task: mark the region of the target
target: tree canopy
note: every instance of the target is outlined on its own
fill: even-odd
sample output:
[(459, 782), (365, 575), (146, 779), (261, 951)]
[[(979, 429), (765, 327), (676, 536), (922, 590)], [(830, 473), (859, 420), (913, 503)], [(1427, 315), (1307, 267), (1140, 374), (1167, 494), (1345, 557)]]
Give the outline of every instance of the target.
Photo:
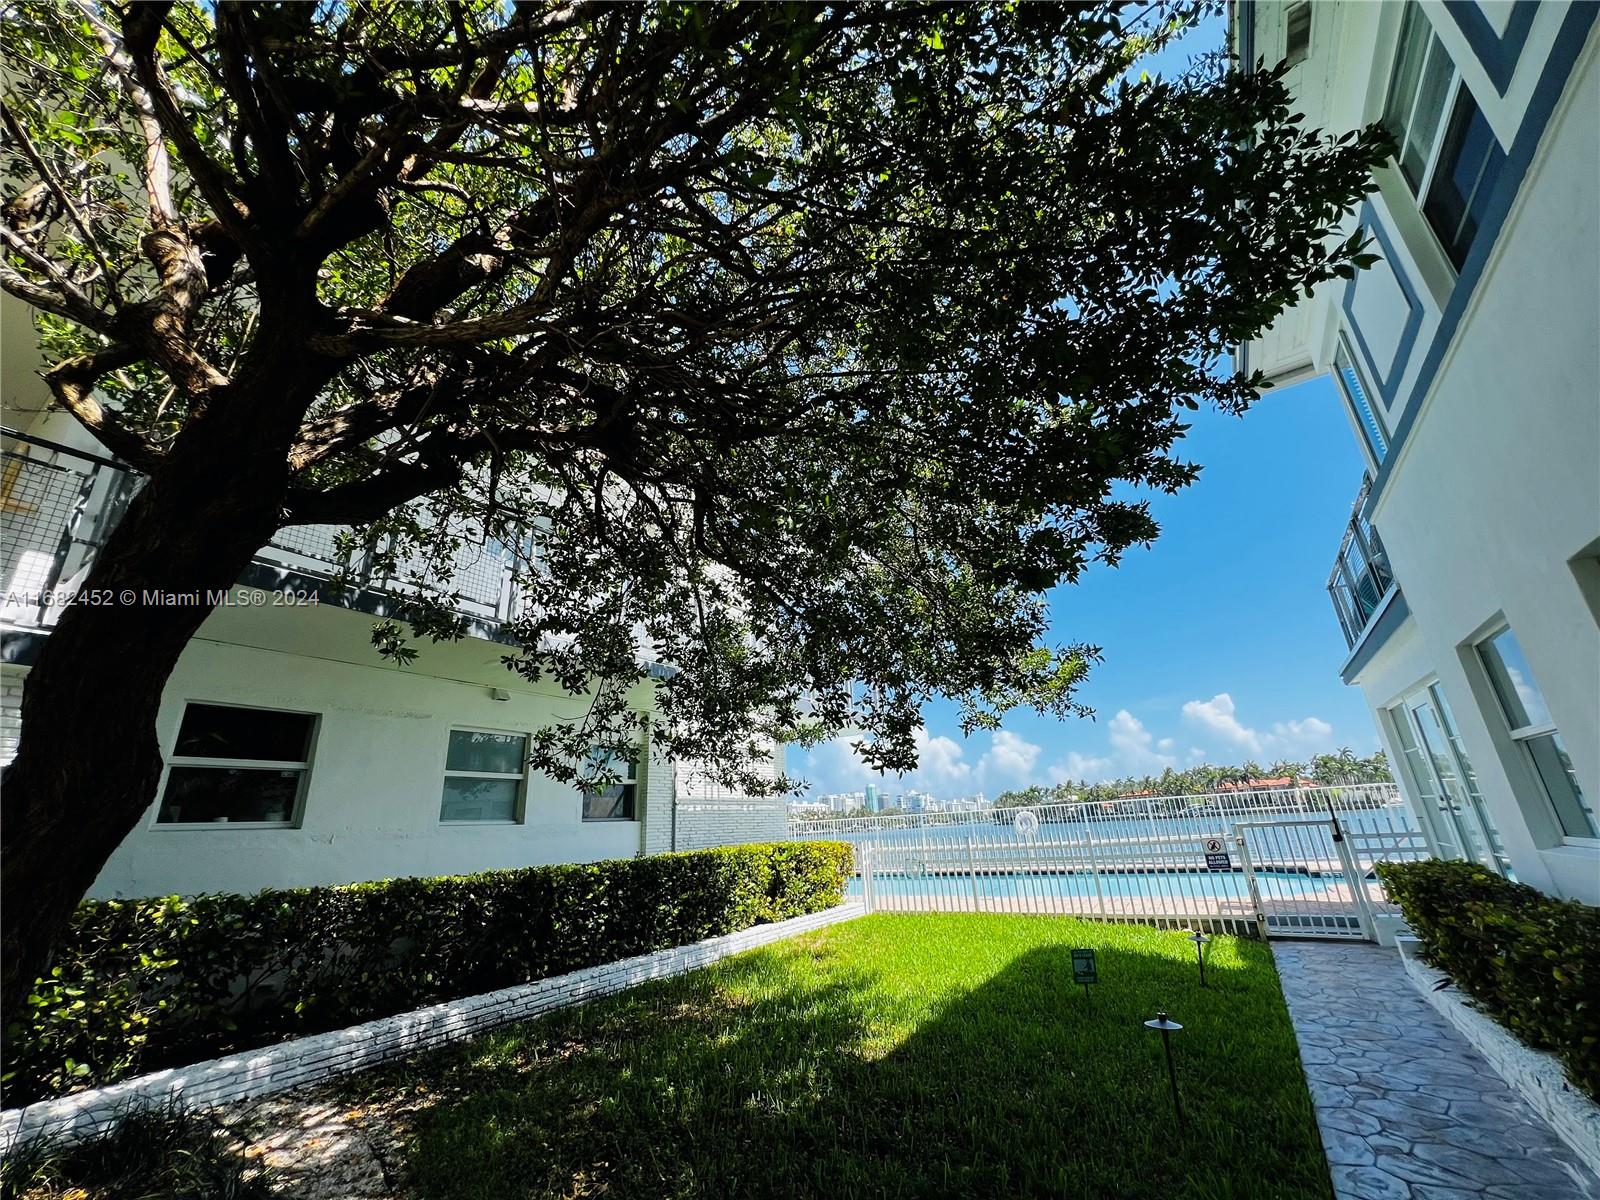
[[(1041, 593), (1159, 532), (1138, 491), (1182, 489), (1199, 469), (1180, 455), (1185, 413), (1203, 404), (1241, 413), (1261, 382), (1224, 370), (1223, 355), (1306, 294), (1367, 262), (1360, 239), (1336, 234), (1387, 142), (1376, 129), (1334, 138), (1304, 127), (1276, 70), (1236, 71), (1218, 57), (1177, 78), (1141, 78), (1136, 64), (1206, 6), (1095, 4), (92, 3), (7, 6), (4, 169), (8, 181), (0, 285), (36, 310), (56, 400), (164, 494), (216, 497), (193, 521), (250, 532), (313, 522), (392, 532), (436, 563), (466, 541), (500, 545), (522, 561), (528, 613), (510, 628), (513, 669), (598, 694), (585, 720), (543, 732), (534, 765), (567, 776), (589, 746), (635, 737), (625, 691), (662, 663), (653, 736), (662, 751), (735, 769), (758, 739), (859, 729), (873, 766), (910, 767), (920, 705), (936, 692), (960, 698), (970, 729), (1021, 703), (1065, 715), (1097, 650), (1047, 631)], [(408, 614), (420, 634), (457, 634), (448, 604)], [(404, 627), (377, 631), (380, 650), (409, 658)]]

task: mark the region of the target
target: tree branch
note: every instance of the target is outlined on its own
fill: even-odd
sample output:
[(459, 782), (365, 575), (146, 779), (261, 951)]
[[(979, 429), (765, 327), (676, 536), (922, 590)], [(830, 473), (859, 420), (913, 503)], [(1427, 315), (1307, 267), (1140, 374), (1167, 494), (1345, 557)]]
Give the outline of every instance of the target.
[[(0, 288), (42, 311), (70, 319), (109, 337), (117, 335), (118, 329), (117, 318), (92, 304), (78, 288), (69, 285), (61, 291), (30, 280), (8, 264), (0, 260)], [(0, 228), (0, 237), (31, 262), (38, 257), (7, 225)], [(46, 259), (45, 268), (54, 279), (57, 274)]]
[(63, 407), (106, 448), (133, 466), (148, 471), (159, 465), (164, 456), (160, 450), (122, 422), (115, 412), (106, 408), (92, 394), (95, 383), (105, 374), (138, 361), (145, 356), (137, 346), (118, 344), (96, 352), (66, 359), (40, 374)]
[(26, 158), (38, 173), (41, 180), (53, 193), (83, 238), (84, 242), (99, 266), (114, 305), (120, 306), (121, 300), (114, 275), (101, 246), (81, 213), (37, 151), (31, 139), (8, 105), (0, 101), (0, 114), (8, 131), (17, 142)]

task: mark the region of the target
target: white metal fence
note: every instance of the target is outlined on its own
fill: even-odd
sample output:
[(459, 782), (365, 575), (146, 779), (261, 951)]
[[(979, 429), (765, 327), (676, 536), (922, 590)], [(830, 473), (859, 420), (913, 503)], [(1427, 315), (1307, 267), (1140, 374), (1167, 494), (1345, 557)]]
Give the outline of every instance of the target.
[(1371, 937), (1373, 916), (1394, 911), (1373, 874), (1374, 863), (1429, 857), (1429, 848), (1393, 784), (1126, 800), (1109, 805), (1079, 804), (992, 812), (791, 822), (791, 836), (845, 838), (856, 845), (857, 863), (852, 889), (875, 911), (965, 911), (1048, 914), (1273, 935), (1354, 938)]
[[(1175, 796), (1128, 797), (1104, 802), (1074, 802), (1030, 807), (1042, 826), (1072, 825), (1143, 824), (1154, 836), (1167, 829), (1190, 834), (1225, 833), (1232, 822), (1273, 816), (1371, 813), (1396, 814), (1407, 830), (1412, 826), (1396, 784), (1391, 783), (1236, 790)], [(1010, 829), (1019, 809), (981, 809), (972, 811), (923, 813), (854, 817), (792, 817), (789, 836), (796, 838), (853, 839), (890, 831), (959, 828)]]

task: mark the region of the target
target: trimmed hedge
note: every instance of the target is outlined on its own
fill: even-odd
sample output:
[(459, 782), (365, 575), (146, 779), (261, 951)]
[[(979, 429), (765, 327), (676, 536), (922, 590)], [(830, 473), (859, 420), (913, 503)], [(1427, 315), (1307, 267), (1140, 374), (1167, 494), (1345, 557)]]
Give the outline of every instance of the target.
[(1379, 863), (1376, 869), (1389, 895), (1398, 902), (1420, 941), (1424, 959), (1446, 974), (1488, 1014), (1530, 1046), (1555, 1052), (1572, 1082), (1591, 1097), (1600, 1101), (1600, 909), (1550, 897), (1524, 884), (1510, 882), (1474, 863), (1431, 860), (1412, 863)]
[(20, 1017), (7, 1023), (4, 1052), (4, 1104), (10, 1107), (305, 1034), (316, 1033), (814, 912), (840, 903), (851, 868), (851, 850), (844, 842), (798, 842), (745, 845), (632, 859), (232, 895), (83, 902), (47, 976), (38, 980)]

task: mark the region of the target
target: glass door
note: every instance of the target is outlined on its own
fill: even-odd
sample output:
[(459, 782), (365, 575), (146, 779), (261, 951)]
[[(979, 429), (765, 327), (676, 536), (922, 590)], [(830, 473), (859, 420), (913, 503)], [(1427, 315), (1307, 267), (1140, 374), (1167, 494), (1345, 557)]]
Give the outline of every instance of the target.
[(1405, 705), (1401, 704), (1387, 710), (1390, 722), (1404, 760), (1404, 770), (1414, 785), (1417, 801), (1417, 815), (1426, 825), (1431, 833), (1440, 857), (1448, 859), (1464, 858), (1458, 825), (1449, 815), (1450, 806), (1443, 796), (1435, 775), (1422, 753), (1412, 720)]
[(1486, 837), (1494, 862), (1487, 864), (1495, 867), (1508, 878), (1515, 879), (1505, 847), (1484, 801), (1471, 763), (1464, 749), (1450, 709), (1438, 685), (1433, 683), (1428, 689), (1438, 719), (1452, 756), (1459, 770), (1459, 775), (1470, 810)]
[(1443, 697), (1436, 685), (1427, 685), (1389, 711), (1404, 758), (1442, 856), (1469, 858), (1503, 874), (1509, 874), (1508, 860), (1498, 834), (1486, 810), (1473, 773)]

